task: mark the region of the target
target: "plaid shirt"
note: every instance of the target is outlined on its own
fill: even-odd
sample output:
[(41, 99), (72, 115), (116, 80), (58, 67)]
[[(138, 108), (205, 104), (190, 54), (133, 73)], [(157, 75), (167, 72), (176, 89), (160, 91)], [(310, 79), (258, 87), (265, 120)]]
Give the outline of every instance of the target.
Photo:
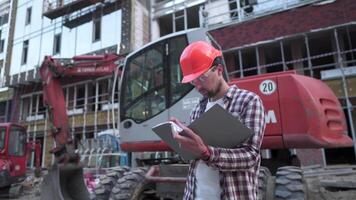
[[(228, 89), (228, 92), (223, 96), (224, 108), (229, 111), (232, 115), (237, 117), (240, 121), (248, 127), (253, 130), (254, 134), (252, 137), (242, 144), (233, 149), (219, 148), (209, 146), (211, 153), (210, 159), (205, 163), (211, 167), (218, 170), (220, 175), (220, 185), (222, 190), (221, 199), (228, 200), (232, 200), (257, 199), (258, 180), (258, 176), (260, 165), (260, 148), (265, 127), (264, 108), (260, 99), (257, 95), (249, 91), (241, 89), (234, 85)], [(190, 164), (186, 186), (184, 193), (184, 200), (193, 200), (195, 195), (195, 187), (196, 181), (195, 174), (198, 160), (193, 160)], [(191, 121), (193, 121), (204, 113), (208, 100), (207, 98), (203, 98), (197, 106), (193, 110), (191, 116)]]

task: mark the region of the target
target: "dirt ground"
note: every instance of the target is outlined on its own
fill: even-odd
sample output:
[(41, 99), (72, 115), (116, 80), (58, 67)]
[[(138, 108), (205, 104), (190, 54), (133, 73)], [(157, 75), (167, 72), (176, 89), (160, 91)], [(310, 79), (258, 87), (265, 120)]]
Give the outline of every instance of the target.
[[(355, 200), (356, 198), (356, 189), (344, 189), (330, 188), (320, 187), (320, 182), (323, 178), (317, 177), (319, 178), (311, 178), (306, 179), (307, 181), (308, 187), (309, 185), (308, 199), (313, 200)], [(353, 176), (349, 176), (346, 178), (352, 178), (350, 179), (356, 180), (356, 175), (351, 175)], [(328, 177), (332, 179), (334, 177)]]
[(327, 167), (313, 166), (307, 167), (303, 169), (303, 174), (308, 190), (308, 199), (315, 200), (356, 200), (356, 165), (332, 165)]
[[(309, 200), (356, 200), (356, 166), (354, 165), (352, 166), (329, 166), (326, 168), (314, 167), (304, 169), (304, 176), (306, 183), (308, 187), (308, 191), (307, 195)], [(43, 178), (34, 178), (32, 175), (23, 182), (24, 188), (22, 195), (16, 200), (40, 200), (40, 185)], [(0, 198), (0, 200), (4, 199), (10, 199), (8, 198)]]
[(336, 177), (334, 176), (327, 176), (310, 178), (306, 178), (306, 181), (308, 185), (308, 199), (313, 200), (355, 200), (356, 198), (356, 188), (342, 188), (322, 187), (321, 185), (321, 181), (326, 180), (333, 180), (333, 179), (337, 180), (341, 178), (344, 179), (348, 179), (354, 181), (356, 181), (356, 174), (352, 174), (348, 175), (344, 175)]

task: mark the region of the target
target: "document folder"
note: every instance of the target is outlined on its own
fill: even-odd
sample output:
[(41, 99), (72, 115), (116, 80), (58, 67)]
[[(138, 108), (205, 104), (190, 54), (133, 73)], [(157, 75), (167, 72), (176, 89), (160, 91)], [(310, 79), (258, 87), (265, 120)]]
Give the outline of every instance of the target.
[[(188, 127), (201, 137), (205, 144), (211, 146), (215, 147), (228, 148), (232, 148), (236, 147), (248, 139), (252, 134), (252, 130), (248, 128), (238, 120), (238, 118), (234, 116), (225, 110), (224, 110), (220, 105), (216, 104), (206, 112), (202, 114), (199, 118), (192, 122)], [(175, 151), (185, 160), (189, 160), (199, 158), (191, 152), (180, 147), (177, 141), (173, 137), (174, 132), (172, 125), (175, 122), (164, 122), (153, 127), (152, 130)]]

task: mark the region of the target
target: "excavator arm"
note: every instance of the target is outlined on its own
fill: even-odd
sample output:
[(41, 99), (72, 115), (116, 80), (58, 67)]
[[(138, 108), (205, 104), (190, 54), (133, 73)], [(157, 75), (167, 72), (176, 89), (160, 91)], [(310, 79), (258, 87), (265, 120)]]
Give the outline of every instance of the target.
[(79, 158), (74, 152), (73, 142), (69, 132), (68, 121), (65, 99), (61, 83), (61, 79), (67, 77), (74, 77), (93, 78), (112, 74), (117, 67), (116, 61), (120, 58), (114, 54), (105, 54), (107, 55), (93, 56), (77, 56), (70, 59), (55, 59), (50, 56), (46, 56), (43, 63), (40, 68), (40, 76), (42, 80), (44, 103), (48, 110), (50, 120), (52, 124), (51, 132), (56, 144), (56, 147), (52, 148), (51, 153), (54, 153), (59, 163), (72, 162), (77, 162)]
[(118, 68), (117, 62), (120, 60), (120, 56), (113, 54), (107, 54), (98, 56), (77, 56), (70, 59), (57, 59), (50, 56), (46, 56), (40, 68), (40, 76), (42, 80), (44, 105), (47, 107), (51, 124), (51, 134), (55, 140), (55, 145), (50, 151), (56, 158), (55, 163), (44, 181), (41, 194), (43, 199), (51, 199), (54, 195), (61, 199), (89, 199), (88, 194), (83, 179), (82, 168), (79, 155), (75, 152), (75, 148), (69, 128), (65, 98), (61, 84), (63, 78), (93, 78), (113, 74)]

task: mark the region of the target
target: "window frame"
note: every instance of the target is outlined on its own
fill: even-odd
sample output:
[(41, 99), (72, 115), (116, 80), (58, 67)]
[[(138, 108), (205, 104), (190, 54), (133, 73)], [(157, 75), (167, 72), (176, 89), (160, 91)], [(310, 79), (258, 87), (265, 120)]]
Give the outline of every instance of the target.
[(23, 41), (22, 55), (21, 60), (21, 65), (27, 64), (28, 56), (29, 40), (27, 40)]
[[(0, 53), (3, 53), (4, 51), (4, 47), (5, 39), (2, 39), (2, 31), (0, 28)], [(1, 22), (0, 20), (0, 24), (1, 26)]]
[[(192, 85), (188, 84), (181, 85), (179, 78), (182, 74), (179, 63), (179, 59), (181, 52), (177, 53), (176, 49), (172, 49), (172, 45), (177, 39), (184, 38), (186, 43), (179, 51), (183, 51), (184, 47), (189, 44), (186, 35), (178, 35), (178, 36), (160, 41), (155, 44), (149, 46), (127, 59), (122, 85), (120, 104), (120, 112), (121, 120), (130, 119), (139, 124), (151, 119), (157, 115), (167, 110), (175, 104), (194, 88)], [(162, 68), (152, 68), (149, 70), (156, 70), (155, 76), (161, 69), (163, 79), (161, 84), (156, 84), (152, 87), (148, 87), (138, 95), (132, 95), (133, 99), (130, 99), (128, 93), (132, 92), (131, 86), (130, 82), (134, 81), (130, 66), (140, 62), (135, 62), (136, 59), (141, 60), (148, 59), (144, 57), (149, 54), (148, 52), (162, 47), (162, 60), (161, 62)], [(134, 110), (140, 107), (140, 105), (151, 105), (151, 107), (145, 107), (150, 110)], [(144, 113), (140, 119), (140, 117), (134, 118), (133, 113), (139, 113), (138, 111)], [(162, 102), (156, 97), (158, 96), (164, 97), (164, 107), (162, 110)], [(151, 64), (147, 64), (144, 60), (141, 65), (153, 65)], [(176, 69), (180, 70), (180, 74), (176, 74)], [(160, 79), (156, 75), (155, 81)], [(172, 83), (173, 77), (177, 77), (174, 79), (175, 83)], [(174, 90), (178, 96), (172, 93)], [(156, 107), (152, 106), (153, 102), (155, 103)], [(144, 75), (149, 73), (144, 73), (140, 70)], [(156, 112), (157, 108), (160, 111)], [(147, 114), (147, 116), (143, 115)]]
[[(15, 145), (9, 145), (8, 148), (8, 152), (9, 156), (20, 157), (24, 156), (26, 153), (26, 134), (25, 130), (21, 128), (16, 126), (12, 126), (10, 129), (9, 139), (9, 143), (11, 144), (15, 144)], [(17, 134), (18, 133), (20, 133), (15, 136), (15, 130)], [(16, 144), (18, 145), (16, 146), (15, 146)], [(18, 135), (21, 134), (20, 136)], [(22, 141), (19, 140), (21, 139)]]
[(61, 33), (56, 34), (54, 35), (53, 44), (53, 55), (55, 55), (60, 54), (61, 50)]
[(28, 7), (26, 10), (26, 12), (25, 25), (29, 25), (31, 23), (32, 11), (32, 7)]
[(5, 148), (6, 140), (6, 129), (5, 127), (1, 127), (0, 130), (0, 151), (4, 149)]
[[(102, 21), (100, 17), (98, 18), (93, 19), (93, 25), (92, 34), (93, 38), (92, 36), (92, 42), (94, 42), (92, 43), (97, 42), (101, 40), (101, 31), (102, 25), (101, 23)], [(98, 28), (98, 33), (97, 31)]]

